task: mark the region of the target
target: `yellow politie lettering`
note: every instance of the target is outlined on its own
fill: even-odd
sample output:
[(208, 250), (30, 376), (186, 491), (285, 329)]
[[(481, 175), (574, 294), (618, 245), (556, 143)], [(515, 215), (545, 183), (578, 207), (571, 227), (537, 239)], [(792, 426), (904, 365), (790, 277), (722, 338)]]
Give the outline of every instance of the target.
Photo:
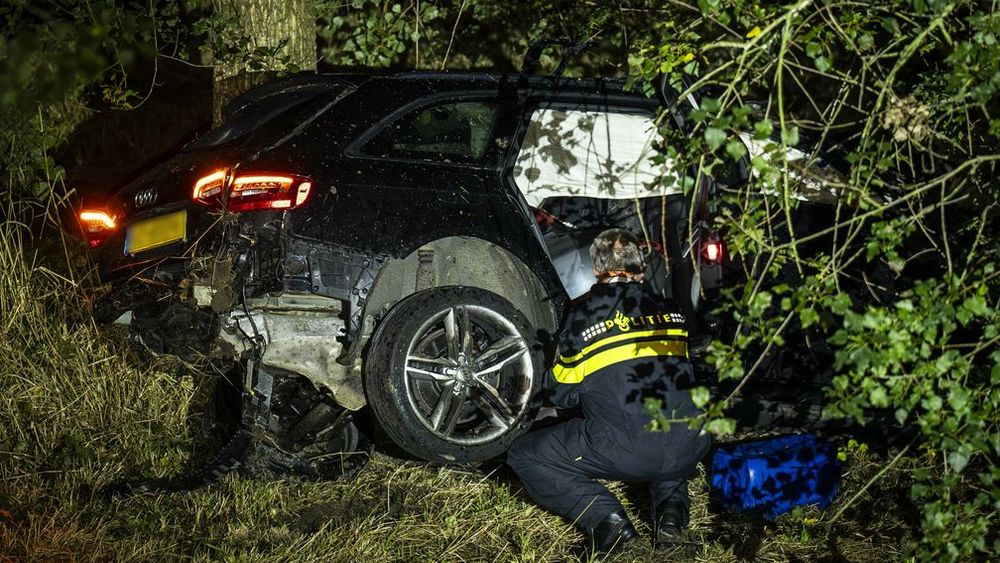
[(630, 322), (630, 317), (624, 316), (620, 310), (616, 310), (616, 315), (614, 319), (614, 323), (618, 326), (619, 330), (623, 332), (627, 332), (631, 329)]

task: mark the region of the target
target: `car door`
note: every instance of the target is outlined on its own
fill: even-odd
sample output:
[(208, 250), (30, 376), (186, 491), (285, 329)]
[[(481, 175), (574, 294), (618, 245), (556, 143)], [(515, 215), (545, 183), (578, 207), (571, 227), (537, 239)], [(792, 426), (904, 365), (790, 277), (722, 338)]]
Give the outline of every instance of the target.
[(670, 161), (658, 166), (650, 159), (655, 153), (654, 142), (658, 139), (655, 102), (634, 96), (560, 96), (537, 96), (527, 108), (513, 149), (508, 153), (505, 180), (510, 188), (519, 194), (538, 219), (535, 225), (567, 293), (574, 298), (586, 292), (594, 282), (589, 255), (589, 244), (600, 230), (614, 226), (629, 228), (655, 245), (664, 238), (659, 234), (660, 196), (681, 196), (678, 189), (663, 186), (658, 177), (670, 173)]
[(498, 163), (502, 153), (493, 136), (503, 108), (496, 96), (481, 92), (457, 92), (424, 97), (404, 105), (377, 122), (349, 145), (338, 163), (336, 204), (327, 207), (322, 237), (361, 249), (390, 254), (406, 253), (426, 242), (450, 235), (485, 236), (489, 225), (495, 221), (495, 209), (491, 202), (496, 191)]

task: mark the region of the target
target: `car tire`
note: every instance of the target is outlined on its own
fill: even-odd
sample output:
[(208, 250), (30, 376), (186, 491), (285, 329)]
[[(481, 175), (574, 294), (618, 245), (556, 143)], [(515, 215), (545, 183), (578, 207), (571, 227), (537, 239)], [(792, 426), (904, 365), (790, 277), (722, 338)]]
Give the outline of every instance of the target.
[(532, 399), (541, 384), (542, 356), (533, 329), (523, 314), (504, 298), (482, 289), (467, 287), (442, 287), (417, 293), (398, 303), (381, 322), (368, 351), (365, 372), (366, 392), (370, 406), (383, 430), (403, 450), (422, 459), (447, 463), (471, 463), (489, 460), (505, 452), (513, 440), (529, 427), (534, 410)]

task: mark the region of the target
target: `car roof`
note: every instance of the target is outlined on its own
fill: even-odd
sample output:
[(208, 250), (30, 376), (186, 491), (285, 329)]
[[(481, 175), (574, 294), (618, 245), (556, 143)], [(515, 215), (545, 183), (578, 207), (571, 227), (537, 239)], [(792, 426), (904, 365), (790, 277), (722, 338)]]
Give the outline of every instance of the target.
[(615, 90), (619, 92), (625, 92), (625, 80), (617, 77), (559, 77), (544, 75), (500, 74), (481, 72), (447, 71), (435, 71), (417, 70), (399, 73), (382, 77), (381, 79), (393, 81), (427, 81), (447, 84), (452, 83), (457, 85), (468, 84), (476, 84), (484, 86), (494, 86), (501, 83), (511, 83), (535, 89), (564, 88), (590, 90), (598, 87)]
[(375, 100), (384, 100), (387, 106), (398, 106), (402, 101), (443, 94), (476, 92), (514, 96), (579, 95), (589, 97), (635, 98), (650, 101), (636, 90), (627, 90), (625, 80), (620, 78), (583, 78), (517, 74), (501, 74), (482, 72), (417, 70), (391, 74), (365, 73), (316, 73), (306, 72), (269, 82), (245, 92), (233, 100), (226, 108), (224, 115), (227, 119), (249, 108), (255, 112), (299, 98), (304, 99), (325, 93), (334, 96), (344, 93)]
[(296, 123), (311, 115), (310, 121), (342, 98), (362, 101), (362, 106), (353, 108), (364, 115), (379, 119), (415, 101), (468, 96), (495, 98), (517, 103), (532, 99), (590, 103), (594, 101), (633, 104), (635, 100), (644, 105), (657, 103), (635, 91), (625, 90), (625, 80), (618, 78), (583, 78), (477, 72), (431, 71), (425, 70), (390, 74), (324, 73), (320, 74), (307, 72), (269, 82), (245, 92), (236, 98), (225, 108), (223, 125), (207, 135), (186, 146), (184, 150), (195, 150), (229, 143), (228, 138), (247, 140), (251, 134), (260, 142), (289, 134), (288, 111), (307, 113), (293, 118)]
[(541, 93), (579, 93), (642, 96), (637, 90), (628, 90), (624, 79), (615, 77), (596, 77), (592, 78), (558, 77), (543, 75), (501, 74), (485, 72), (416, 70), (390, 74), (362, 74), (328, 73), (301, 75), (288, 79), (289, 83), (306, 80), (313, 84), (325, 81), (338, 82), (348, 81), (363, 89), (402, 89), (417, 92), (432, 91), (436, 92), (480, 90), (496, 90), (501, 87)]

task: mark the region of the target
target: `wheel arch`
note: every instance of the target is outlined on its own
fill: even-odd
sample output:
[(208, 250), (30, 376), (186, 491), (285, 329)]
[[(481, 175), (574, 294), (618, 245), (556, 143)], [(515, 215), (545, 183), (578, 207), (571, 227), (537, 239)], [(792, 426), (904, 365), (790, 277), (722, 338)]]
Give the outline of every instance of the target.
[(371, 337), (376, 324), (394, 304), (411, 295), (432, 288), (451, 286), (476, 287), (496, 294), (504, 298), (523, 314), (535, 329), (554, 335), (558, 327), (557, 299), (553, 299), (537, 275), (517, 256), (502, 246), (477, 237), (461, 236), (448, 236), (425, 244), (402, 259), (391, 260), (379, 271), (365, 305), (364, 334), (361, 343), (362, 348)]

